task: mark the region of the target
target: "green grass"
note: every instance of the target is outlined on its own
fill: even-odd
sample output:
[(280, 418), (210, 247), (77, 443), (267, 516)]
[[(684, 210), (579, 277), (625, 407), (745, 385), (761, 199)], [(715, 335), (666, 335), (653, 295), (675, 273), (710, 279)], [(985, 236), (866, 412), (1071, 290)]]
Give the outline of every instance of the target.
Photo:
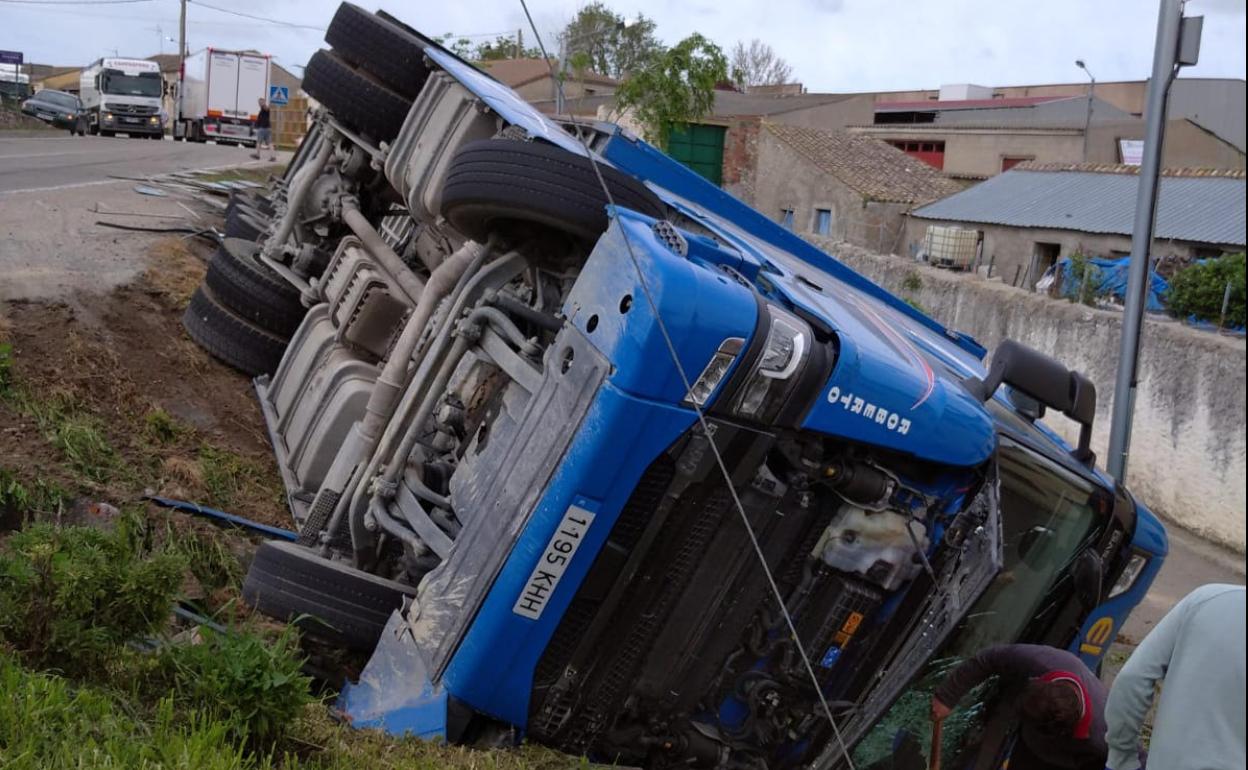
[(186, 433), (188, 429), (162, 408), (157, 407), (150, 410), (144, 415), (144, 433), (149, 440), (161, 445), (173, 443)]
[(248, 755), (245, 749), (232, 740), (229, 725), (197, 713), (177, 712), (169, 699), (160, 703), (150, 719), (135, 715), (115, 694), (92, 687), (77, 686), (59, 676), (27, 670), (7, 655), (0, 653), (0, 689), (6, 696), (0, 699), (0, 766), (8, 770), (44, 770), (50, 768), (114, 768), (162, 770), (265, 770), (273, 765), (265, 758)]
[(253, 485), (263, 483), (264, 471), (256, 462), (224, 449), (204, 444), (200, 449), (198, 455), (198, 464), (208, 496), (207, 501), (210, 506), (229, 510)]

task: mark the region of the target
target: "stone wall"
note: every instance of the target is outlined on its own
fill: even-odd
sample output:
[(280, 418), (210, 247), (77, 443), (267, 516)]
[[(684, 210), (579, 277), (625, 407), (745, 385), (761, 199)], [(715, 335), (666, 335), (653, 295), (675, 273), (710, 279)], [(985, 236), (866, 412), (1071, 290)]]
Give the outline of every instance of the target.
[[(1245, 548), (1245, 340), (1197, 330), (1173, 321), (1150, 318), (1145, 324), (1127, 484), (1147, 506), (1183, 527), (1242, 552)], [(1107, 449), (1111, 407), (1121, 331), (1121, 314), (1048, 298), (975, 276), (927, 267), (901, 257), (876, 254), (825, 239), (810, 240), (861, 273), (893, 291), (908, 296), (946, 325), (970, 333), (991, 350), (1004, 338), (1012, 338), (1049, 354), (1090, 377), (1098, 389), (1098, 402), (1092, 445), (1102, 466)], [(1054, 428), (1073, 440), (1078, 428), (1060, 416), (1047, 418)], [(922, 287), (909, 293), (900, 289), (903, 278), (912, 271), (920, 277)]]

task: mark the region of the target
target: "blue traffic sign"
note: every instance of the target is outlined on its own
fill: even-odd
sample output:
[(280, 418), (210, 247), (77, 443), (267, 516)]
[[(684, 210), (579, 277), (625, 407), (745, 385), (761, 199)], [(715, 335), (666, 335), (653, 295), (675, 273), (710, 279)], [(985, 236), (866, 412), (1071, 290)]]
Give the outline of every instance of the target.
[(19, 65), (23, 64), (23, 53), (14, 51), (0, 50), (0, 63), (7, 64)]
[(269, 103), (279, 106), (288, 104), (289, 100), (289, 89), (285, 86), (270, 86), (269, 95)]

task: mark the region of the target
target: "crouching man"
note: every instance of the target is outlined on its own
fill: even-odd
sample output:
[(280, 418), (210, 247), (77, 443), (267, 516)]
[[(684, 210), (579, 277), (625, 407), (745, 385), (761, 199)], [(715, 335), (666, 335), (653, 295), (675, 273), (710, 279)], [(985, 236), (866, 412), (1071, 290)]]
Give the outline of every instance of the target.
[(998, 676), (1004, 689), (1018, 693), (1013, 701), (1020, 724), (1020, 735), (1009, 761), (1009, 770), (1103, 770), (1107, 754), (1104, 714), (1107, 691), (1096, 676), (1074, 654), (1048, 646), (1016, 644), (991, 647), (966, 660), (952, 671), (937, 690), (932, 703), (933, 721), (943, 721), (966, 694), (990, 677)]

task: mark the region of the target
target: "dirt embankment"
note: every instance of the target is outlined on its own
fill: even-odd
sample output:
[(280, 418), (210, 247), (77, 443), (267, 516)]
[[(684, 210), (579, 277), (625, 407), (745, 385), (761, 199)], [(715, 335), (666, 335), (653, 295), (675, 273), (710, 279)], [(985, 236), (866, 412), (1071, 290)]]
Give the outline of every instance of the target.
[(63, 302), (0, 302), (0, 344), (7, 348), (6, 376), (0, 378), (0, 466), (29, 489), (49, 490), (44, 506), (83, 496), (120, 505), (149, 493), (195, 501), (279, 526), (291, 526), (281, 487), (249, 379), (215, 362), (186, 337), (179, 320), (189, 295), (202, 278), (209, 247), (173, 238), (157, 242), (148, 253), (152, 265), (137, 281), (100, 295), (76, 293)]

